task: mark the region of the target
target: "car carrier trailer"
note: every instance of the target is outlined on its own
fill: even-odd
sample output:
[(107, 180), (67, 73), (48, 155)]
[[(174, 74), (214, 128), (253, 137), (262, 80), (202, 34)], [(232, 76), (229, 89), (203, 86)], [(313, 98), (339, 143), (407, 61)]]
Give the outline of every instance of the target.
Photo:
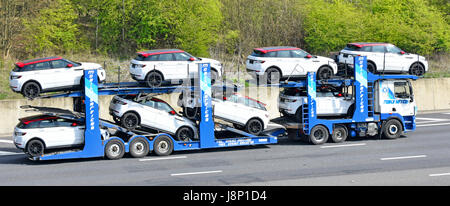
[[(284, 125), (288, 130), (290, 137), (305, 139), (314, 144), (321, 144), (326, 143), (330, 136), (333, 142), (344, 142), (348, 136), (352, 137), (359, 136), (372, 136), (379, 135), (389, 139), (393, 139), (397, 138), (401, 135), (415, 130), (416, 126), (415, 117), (417, 109), (410, 80), (415, 80), (419, 77), (412, 75), (394, 75), (374, 74), (367, 71), (367, 57), (363, 56), (357, 56), (353, 58), (355, 63), (353, 74), (354, 78), (345, 79), (339, 78), (334, 78), (326, 80), (316, 80), (316, 73), (308, 73), (306, 80), (295, 82), (291, 82), (281, 83), (276, 86), (287, 88), (297, 88), (306, 90), (307, 94), (307, 104), (303, 104), (302, 122), (291, 121), (283, 117), (272, 121)], [(338, 87), (352, 87), (351, 94), (355, 102), (354, 110), (350, 116), (346, 117), (318, 117), (316, 112), (317, 102), (317, 88), (324, 85), (328, 85)]]
[[(254, 136), (243, 131), (222, 125), (222, 129), (229, 131), (232, 137), (216, 138), (215, 131), (215, 125), (212, 113), (211, 92), (212, 88), (211, 81), (210, 64), (199, 64), (199, 77), (197, 80), (201, 83), (197, 86), (183, 86), (157, 87), (153, 88), (149, 87), (141, 87), (134, 83), (118, 83), (99, 85), (97, 79), (97, 70), (84, 70), (84, 87), (79, 91), (43, 96), (40, 98), (50, 98), (73, 97), (75, 104), (75, 99), (82, 100), (77, 102), (83, 106), (82, 111), (85, 115), (84, 145), (82, 149), (61, 151), (30, 158), (34, 160), (53, 160), (83, 158), (104, 157), (111, 159), (118, 159), (128, 152), (135, 157), (141, 157), (147, 155), (149, 151), (153, 151), (158, 155), (170, 155), (173, 151), (190, 150), (196, 150), (208, 148), (218, 148), (277, 143), (277, 137), (285, 132), (284, 127), (277, 127), (264, 131), (262, 136)], [(169, 134), (165, 133), (151, 134), (139, 134), (132, 131), (128, 131), (114, 124), (99, 119), (99, 96), (104, 95), (133, 94), (143, 93), (152, 94), (160, 94), (176, 92), (180, 92), (184, 90), (189, 90), (200, 93), (201, 111), (199, 125), (199, 141), (178, 141)], [(111, 136), (107, 139), (103, 139), (100, 133), (100, 127), (115, 128), (126, 132), (126, 138), (117, 136)]]

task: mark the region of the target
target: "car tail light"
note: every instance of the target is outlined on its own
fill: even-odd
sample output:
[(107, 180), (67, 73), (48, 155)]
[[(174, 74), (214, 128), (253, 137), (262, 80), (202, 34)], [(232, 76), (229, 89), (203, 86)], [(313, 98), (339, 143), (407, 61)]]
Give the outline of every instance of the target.
[(22, 136), (26, 135), (26, 132), (15, 132), (15, 136)]
[(20, 75), (18, 76), (11, 76), (11, 79), (19, 79), (23, 76)]
[(261, 63), (261, 64), (266, 62), (264, 60), (260, 60), (258, 61), (257, 62), (257, 63)]

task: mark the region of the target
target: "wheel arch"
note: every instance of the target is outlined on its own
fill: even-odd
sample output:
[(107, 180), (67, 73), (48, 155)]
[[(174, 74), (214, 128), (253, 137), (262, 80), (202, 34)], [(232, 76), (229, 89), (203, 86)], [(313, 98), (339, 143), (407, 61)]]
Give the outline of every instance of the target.
[(24, 86), (29, 83), (32, 82), (36, 83), (37, 84), (38, 84), (40, 90), (42, 93), (43, 88), (42, 90), (42, 86), (37, 80), (31, 79), (29, 80), (28, 80), (24, 83), (23, 83), (21, 88), (21, 92), (23, 92)]

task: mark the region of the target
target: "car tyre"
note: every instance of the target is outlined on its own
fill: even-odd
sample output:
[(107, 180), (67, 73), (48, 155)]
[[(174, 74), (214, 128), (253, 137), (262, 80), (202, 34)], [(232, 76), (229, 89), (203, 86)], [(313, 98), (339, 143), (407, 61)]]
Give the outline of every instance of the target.
[(382, 134), (384, 138), (391, 139), (397, 139), (402, 133), (402, 125), (400, 121), (396, 119), (391, 119), (384, 123)]
[(129, 113), (126, 113), (122, 116), (120, 121), (122, 126), (123, 127), (129, 130), (133, 130), (138, 127), (140, 123), (140, 119), (138, 115), (137, 114), (132, 112), (127, 112)]
[(125, 147), (122, 141), (121, 141), (117, 139), (109, 140), (105, 147), (105, 155), (107, 159), (114, 160), (119, 159), (123, 157), (125, 153)]
[(166, 156), (170, 155), (173, 151), (173, 142), (171, 138), (165, 135), (161, 135), (163, 136), (159, 136), (154, 142), (153, 149), (156, 155), (161, 156)]
[(266, 75), (265, 75), (267, 82), (267, 84), (278, 84), (280, 80), (281, 76), (281, 74), (279, 70), (275, 68), (270, 68), (266, 71)]
[(373, 74), (376, 74), (377, 72), (377, 70), (375, 64), (371, 62), (367, 62), (367, 71)]
[(261, 134), (262, 133), (264, 128), (263, 126), (263, 122), (261, 120), (253, 118), (254, 119), (250, 119), (245, 126), (245, 131), (250, 134), (257, 136)]
[(131, 141), (129, 148), (130, 150), (130, 155), (135, 158), (141, 158), (147, 156), (150, 150), (148, 141), (143, 137), (137, 137)]
[(24, 97), (32, 99), (39, 96), (41, 89), (38, 83), (34, 82), (28, 82), (23, 86), (22, 93), (24, 96)]
[(159, 87), (161, 86), (164, 79), (162, 75), (158, 72), (152, 71), (146, 76), (146, 82), (148, 87)]
[(317, 77), (315, 77), (319, 80), (321, 80), (330, 79), (333, 75), (333, 71), (331, 67), (327, 66), (322, 66), (322, 68), (321, 66), (317, 72)]
[(412, 75), (419, 76), (423, 76), (425, 74), (425, 70), (424, 66), (419, 63), (414, 63), (411, 67), (409, 71), (410, 74)]
[(296, 112), (295, 115), (295, 120), (301, 123), (303, 118), (303, 108), (301, 107), (299, 107)]
[(195, 136), (193, 129), (189, 127), (182, 127), (177, 130), (176, 135), (175, 135), (178, 141), (185, 141), (185, 142), (193, 140)]
[(40, 140), (34, 139), (36, 140), (32, 140), (27, 144), (26, 149), (27, 153), (32, 157), (38, 157), (43, 155), (44, 153), (45, 146), (43, 142)]
[(312, 129), (309, 136), (310, 138), (310, 142), (315, 145), (319, 145), (324, 143), (328, 141), (329, 135), (328, 129), (325, 126), (321, 125), (317, 125), (312, 128)]

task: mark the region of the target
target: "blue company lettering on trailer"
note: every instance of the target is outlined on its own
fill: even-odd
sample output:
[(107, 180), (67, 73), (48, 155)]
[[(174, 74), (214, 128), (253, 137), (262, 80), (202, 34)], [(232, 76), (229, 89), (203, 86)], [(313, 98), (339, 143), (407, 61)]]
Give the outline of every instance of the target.
[(210, 121), (211, 113), (211, 105), (209, 105), (210, 100), (211, 88), (208, 84), (209, 81), (210, 83), (210, 80), (207, 74), (208, 74), (208, 64), (203, 64), (201, 70), (203, 74), (203, 78), (200, 85), (203, 92), (203, 96), (204, 114), (204, 120), (205, 122), (209, 122)]
[(388, 100), (384, 100), (384, 103), (387, 104), (408, 104), (409, 102), (409, 100), (400, 99), (396, 99), (394, 94), (391, 89), (387, 88), (383, 88), (383, 93), (386, 93), (389, 99)]
[(308, 73), (310, 76), (309, 80), (312, 80), (308, 82), (308, 94), (310, 98), (310, 106), (311, 104), (310, 112), (310, 116), (312, 119), (315, 115), (315, 111), (316, 111), (315, 107), (316, 89), (315, 78), (314, 73)]
[(88, 72), (88, 76), (87, 81), (86, 80), (84, 81), (89, 83), (84, 85), (86, 85), (86, 87), (85, 94), (88, 100), (89, 107), (89, 113), (87, 113), (89, 118), (89, 128), (90, 130), (94, 130), (95, 128), (95, 107), (98, 102), (96, 102), (98, 98), (97, 89), (95, 84), (94, 83), (94, 72), (96, 72), (91, 70), (89, 71)]
[[(365, 93), (367, 86), (368, 82), (367, 81), (367, 74), (368, 73), (364, 72), (363, 66), (364, 68), (364, 59), (367, 57), (360, 56), (358, 57), (357, 58), (357, 64), (355, 64), (356, 69), (356, 73), (355, 77), (358, 82), (360, 82), (359, 93), (359, 99), (362, 100), (364, 99)], [(359, 101), (359, 108), (361, 113), (363, 113), (365, 110), (365, 106), (364, 101)]]

